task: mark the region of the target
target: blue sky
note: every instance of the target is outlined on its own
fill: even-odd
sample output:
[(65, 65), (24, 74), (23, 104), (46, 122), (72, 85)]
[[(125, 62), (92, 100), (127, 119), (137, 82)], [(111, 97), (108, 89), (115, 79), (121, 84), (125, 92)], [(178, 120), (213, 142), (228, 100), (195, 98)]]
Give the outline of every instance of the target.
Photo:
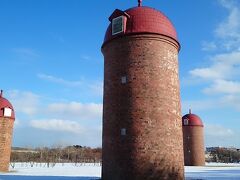
[[(101, 145), (102, 99), (103, 69), (103, 57), (100, 50), (108, 23), (108, 18), (116, 8), (124, 10), (137, 5), (137, 0), (126, 1), (114, 0), (102, 1), (90, 0), (86, 1), (72, 0), (0, 0), (0, 61), (1, 65), (0, 78), (0, 83), (5, 95), (14, 105), (17, 117), (14, 130), (13, 146), (55, 146), (77, 144), (96, 147)], [(240, 45), (240, 2), (236, 0), (203, 0), (199, 1), (185, 0), (180, 0), (165, 1), (150, 0), (143, 1), (143, 5), (153, 7), (163, 12), (171, 19), (178, 33), (178, 37), (181, 44), (181, 50), (179, 55), (182, 110), (183, 115), (187, 113), (189, 108), (201, 117), (205, 125), (205, 146), (233, 146), (240, 147)]]

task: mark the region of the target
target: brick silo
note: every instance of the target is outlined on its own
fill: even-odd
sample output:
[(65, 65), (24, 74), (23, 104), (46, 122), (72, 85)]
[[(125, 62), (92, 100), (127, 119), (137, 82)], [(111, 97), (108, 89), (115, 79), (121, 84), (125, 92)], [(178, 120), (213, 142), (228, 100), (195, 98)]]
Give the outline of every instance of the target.
[(175, 29), (169, 19), (161, 12), (152, 8), (141, 6), (141, 0), (138, 6), (124, 11), (116, 9), (109, 18), (110, 24), (107, 30), (102, 48), (102, 52), (104, 56), (104, 94), (103, 117), (103, 155), (102, 180), (127, 180), (184, 179), (184, 172), (183, 149), (181, 115), (178, 66), (178, 53), (180, 47)]
[(203, 126), (204, 128), (202, 121), (199, 116), (196, 115), (191, 113), (191, 109), (188, 114), (187, 114), (182, 117), (183, 133), (184, 153), (184, 162), (186, 166), (204, 166), (205, 164), (205, 153), (204, 148), (205, 150), (204, 141), (204, 137)]
[(11, 104), (7, 99), (3, 98), (3, 95), (1, 90), (0, 99), (0, 172), (7, 172), (9, 168), (10, 158), (11, 151), (12, 137), (13, 128), (15, 117), (13, 106)]

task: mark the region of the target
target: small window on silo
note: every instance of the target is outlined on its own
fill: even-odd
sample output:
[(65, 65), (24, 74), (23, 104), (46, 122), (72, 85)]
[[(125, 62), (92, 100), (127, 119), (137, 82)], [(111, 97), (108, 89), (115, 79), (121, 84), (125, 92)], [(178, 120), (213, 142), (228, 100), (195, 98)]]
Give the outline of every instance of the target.
[(121, 82), (122, 84), (126, 84), (127, 82), (127, 77), (126, 76), (122, 76), (121, 78)]
[(4, 117), (11, 117), (12, 113), (12, 109), (8, 108), (4, 108)]
[(184, 119), (184, 125), (188, 125), (189, 124), (189, 120), (188, 119)]
[(126, 135), (126, 128), (122, 128), (121, 131), (121, 135), (124, 136)]
[(112, 22), (112, 35), (115, 35), (123, 32), (124, 30), (124, 18), (123, 16), (119, 16), (119, 17), (113, 19)]

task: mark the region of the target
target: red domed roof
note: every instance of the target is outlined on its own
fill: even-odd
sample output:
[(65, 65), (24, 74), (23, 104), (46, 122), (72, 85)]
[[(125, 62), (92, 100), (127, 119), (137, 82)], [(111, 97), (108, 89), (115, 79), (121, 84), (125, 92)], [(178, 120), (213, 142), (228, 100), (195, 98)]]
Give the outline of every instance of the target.
[(173, 39), (178, 43), (177, 34), (175, 29), (173, 25), (169, 19), (161, 12), (155, 9), (149, 7), (145, 7), (139, 6), (141, 7), (136, 7), (123, 11), (116, 9), (113, 13), (109, 18), (110, 22), (115, 18), (120, 16), (124, 16), (126, 18), (124, 31), (125, 32), (114, 35), (112, 35), (112, 23), (109, 26), (106, 32), (105, 36), (104, 43), (116, 37), (118, 37), (124, 35), (132, 34), (149, 33), (159, 34), (167, 36)]
[(202, 126), (203, 128), (203, 123), (200, 117), (194, 114), (190, 113), (185, 115), (182, 117), (182, 125), (185, 126)]
[(2, 92), (0, 95), (0, 118), (3, 117), (4, 117), (4, 109), (7, 108), (8, 108), (12, 110), (11, 115), (11, 116), (7, 118), (10, 118), (15, 119), (15, 115), (13, 107), (11, 103), (6, 99), (2, 97)]

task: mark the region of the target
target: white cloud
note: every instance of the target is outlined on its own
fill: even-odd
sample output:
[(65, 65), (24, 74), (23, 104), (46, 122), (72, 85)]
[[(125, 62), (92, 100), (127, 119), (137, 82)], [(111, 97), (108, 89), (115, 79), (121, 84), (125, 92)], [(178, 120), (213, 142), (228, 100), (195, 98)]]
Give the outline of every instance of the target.
[(240, 63), (240, 52), (234, 51), (233, 52), (227, 53), (225, 53), (219, 54), (213, 57), (212, 59), (214, 62), (226, 65), (232, 66), (236, 64), (237, 65), (239, 65)]
[(232, 52), (230, 53), (225, 53), (216, 55), (213, 57), (211, 59), (212, 65), (211, 63), (210, 67), (202, 68), (197, 68), (190, 71), (190, 75), (194, 76), (195, 77), (202, 78), (208, 80), (225, 79), (229, 79), (239, 75), (240, 69), (240, 52)]
[(240, 21), (240, 12), (238, 8), (236, 7), (235, 7), (230, 10), (230, 13), (227, 19), (228, 20), (226, 20), (220, 24), (216, 30), (216, 34), (221, 38), (239, 38), (240, 33), (239, 35), (240, 24), (239, 19)]
[(204, 89), (203, 92), (204, 92), (208, 94), (214, 94), (218, 93), (229, 94), (240, 94), (240, 82), (229, 81), (223, 80), (216, 80), (211, 86)]
[(35, 58), (33, 57), (38, 57), (39, 55), (40, 54), (36, 53), (36, 51), (30, 48), (15, 48), (11, 49), (14, 50), (12, 51), (19, 55), (26, 57), (30, 57)]
[(74, 81), (69, 81), (62, 78), (56, 77), (51, 75), (43, 74), (38, 74), (37, 77), (43, 80), (58, 84), (68, 87), (75, 87), (81, 89), (85, 90), (83, 91), (88, 91), (88, 93), (91, 93), (95, 95), (102, 96), (103, 94), (103, 83), (102, 81), (98, 81), (84, 80), (84, 78), (80, 79), (82, 80)]
[(69, 81), (62, 78), (51, 76), (53, 75), (39, 74), (37, 75), (40, 79), (55, 83), (60, 84), (66, 86), (73, 87), (82, 86), (83, 84), (84, 83), (80, 80), (81, 81)]
[(84, 60), (90, 60), (92, 58), (90, 56), (86, 55), (81, 55), (80, 58)]
[[(14, 137), (14, 143), (18, 142), (22, 145), (34, 144), (34, 146), (48, 145), (49, 146), (59, 142), (66, 142), (70, 144), (78, 144), (90, 146), (101, 146), (101, 132), (102, 108), (102, 104), (92, 103), (70, 102), (63, 103), (61, 102), (49, 103), (45, 97), (35, 94), (31, 92), (24, 92), (17, 90), (6, 92), (8, 99), (12, 102), (16, 112), (15, 130)], [(38, 138), (37, 142), (33, 141)], [(31, 136), (28, 136), (30, 132)]]
[(235, 5), (235, 1), (233, 0), (219, 0), (219, 4), (224, 7), (228, 9), (230, 9), (234, 7)]
[[(194, 78), (199, 78), (213, 82), (213, 85), (205, 89), (204, 92), (211, 92), (216, 91), (225, 93), (225, 91), (231, 92), (235, 92), (236, 85), (239, 82), (233, 82), (233, 79), (237, 79), (240, 74), (240, 54), (239, 50), (240, 44), (240, 6), (239, 2), (232, 0), (219, 0), (220, 5), (225, 8), (228, 12), (227, 17), (223, 21), (219, 23), (214, 32), (215, 32), (216, 37), (215, 41), (203, 41), (203, 50), (212, 50), (216, 48), (223, 53), (217, 54), (210, 58), (211, 63), (209, 67), (197, 68), (194, 69), (189, 72), (191, 76), (196, 77)], [(230, 85), (230, 87), (219, 87), (224, 84)], [(228, 80), (231, 82), (226, 82), (223, 80)], [(224, 54), (223, 52), (228, 52)]]
[(213, 51), (217, 49), (217, 46), (215, 42), (211, 42), (203, 41), (202, 44), (202, 50), (205, 51)]
[(20, 112), (25, 114), (30, 115), (36, 114), (38, 110), (39, 100), (40, 96), (37, 95), (31, 92), (23, 91), (13, 90), (8, 92), (9, 96), (9, 99), (13, 105), (16, 112), (16, 113)]
[[(203, 50), (213, 49), (217, 47), (218, 52), (223, 51), (220, 53), (216, 54), (209, 59), (210, 63), (209, 67), (196, 68), (190, 71), (191, 78), (196, 79), (203, 84), (204, 80), (207, 87), (203, 88), (203, 93), (210, 95), (219, 95), (214, 100), (217, 107), (233, 107), (240, 110), (240, 103), (237, 101), (240, 100), (240, 81), (239, 77), (240, 73), (240, 54), (239, 50), (240, 44), (240, 6), (238, 1), (230, 0), (219, 0), (220, 5), (225, 8), (228, 12), (227, 17), (221, 22), (219, 24), (215, 30), (215, 41), (203, 42)], [(198, 108), (204, 107), (205, 102), (201, 100), (200, 102), (194, 101)], [(206, 105), (211, 107), (211, 103), (207, 101)]]
[[(204, 68), (197, 68), (190, 71), (190, 75), (194, 78), (198, 78), (206, 81), (208, 86), (204, 88), (203, 87), (202, 93), (203, 92), (208, 95), (218, 95), (222, 96), (222, 98), (213, 100), (214, 101), (216, 106), (219, 107), (228, 106), (233, 107), (239, 110), (240, 110), (239, 105), (239, 104), (234, 101), (234, 97), (235, 99), (240, 93), (240, 82), (238, 76), (239, 78), (240, 72), (240, 52), (236, 52), (218, 54), (211, 58), (211, 60), (212, 64), (208, 67)], [(215, 104), (214, 103), (206, 103), (207, 107), (212, 104), (213, 106)], [(197, 108), (203, 107), (205, 106), (200, 103), (199, 107), (197, 105)]]
[(240, 136), (239, 132), (236, 132), (232, 129), (219, 124), (205, 124), (204, 130), (205, 134), (205, 144), (207, 147), (212, 146), (221, 146), (226, 147), (239, 145), (239, 136)]
[(223, 78), (224, 76), (224, 75), (220, 69), (213, 67), (211, 68), (197, 68), (190, 71), (190, 74), (193, 76), (206, 79), (216, 79)]
[(219, 102), (215, 100), (207, 99), (202, 99), (200, 100), (186, 100), (182, 101), (181, 106), (182, 104), (182, 112), (184, 113), (188, 113), (189, 109), (191, 109), (195, 111), (196, 112), (212, 109), (220, 106)]
[(238, 111), (240, 111), (240, 94), (227, 94), (217, 98), (206, 99), (196, 100), (182, 101), (182, 112), (185, 113), (183, 114), (188, 113), (189, 109), (191, 109), (195, 112), (197, 113), (201, 111), (206, 111), (216, 109), (229, 108), (233, 108)]
[(232, 129), (221, 126), (223, 125), (213, 124), (215, 125), (211, 124), (205, 124), (205, 133), (207, 136), (211, 136), (216, 138), (217, 136), (217, 138), (222, 137), (231, 137), (235, 135), (234, 131)]
[(229, 14), (227, 18), (222, 22), (219, 24), (216, 30), (216, 34), (221, 38), (233, 38), (231, 37), (239, 38), (240, 32), (240, 10), (238, 4), (234, 4), (234, 2), (230, 0), (222, 0), (220, 1), (222, 6), (229, 10)]
[(84, 131), (84, 130), (80, 125), (78, 122), (72, 121), (63, 120), (55, 119), (51, 119), (49, 120), (34, 120), (30, 121), (30, 126), (35, 128), (49, 131), (53, 131), (68, 132), (77, 134), (85, 132)]
[(16, 117), (14, 124), (14, 128), (18, 127), (19, 126), (20, 126), (21, 121), (17, 118)]
[(240, 44), (240, 6), (239, 2), (231, 0), (220, 0), (220, 4), (229, 11), (229, 13), (228, 17), (221, 22), (218, 26), (215, 31), (216, 37), (220, 39), (221, 40), (220, 43), (222, 46), (228, 50), (232, 50), (234, 48), (238, 48)]
[(57, 42), (64, 43), (65, 41), (65, 40), (61, 34), (60, 36), (60, 34), (55, 32), (51, 32), (50, 34), (54, 40), (59, 41)]
[(78, 144), (83, 146), (100, 147), (102, 140), (102, 129), (99, 125), (94, 127), (90, 126), (84, 126), (80, 123), (76, 121), (72, 121), (59, 119), (39, 119), (29, 122), (28, 126), (15, 129), (13, 142), (15, 147), (16, 146), (38, 147), (55, 146), (65, 146), (69, 145)]
[(89, 86), (92, 92), (97, 95), (102, 96), (103, 96), (103, 82), (94, 82), (96, 83), (89, 84)]
[(239, 111), (240, 111), (240, 95), (238, 94), (233, 94), (235, 95), (230, 94), (230, 95), (223, 96), (221, 99), (221, 102), (225, 104), (225, 106), (232, 107)]
[(239, 1), (233, 0), (219, 0), (219, 4), (226, 10), (227, 10), (228, 14), (216, 27), (214, 31), (215, 37), (215, 41), (203, 41), (202, 46), (202, 50), (207, 51), (215, 50), (228, 51), (232, 51), (237, 49), (239, 52), (240, 40), (240, 5)]
[(58, 102), (46, 104), (42, 104), (43, 99), (42, 98), (42, 97), (38, 95), (31, 92), (15, 90), (13, 90), (8, 92), (9, 100), (13, 105), (17, 116), (20, 112), (28, 116), (43, 116), (43, 115), (54, 118), (67, 118), (83, 120), (101, 120), (102, 118), (102, 111), (103, 105), (99, 103), (87, 103), (75, 102), (75, 101), (63, 103), (62, 102)]
[(77, 102), (71, 102), (69, 103), (55, 103), (49, 104), (46, 110), (46, 113), (49, 114), (54, 115), (58, 117), (67, 117), (76, 118), (84, 120), (100, 120), (102, 116), (102, 104), (91, 103), (85, 104)]

